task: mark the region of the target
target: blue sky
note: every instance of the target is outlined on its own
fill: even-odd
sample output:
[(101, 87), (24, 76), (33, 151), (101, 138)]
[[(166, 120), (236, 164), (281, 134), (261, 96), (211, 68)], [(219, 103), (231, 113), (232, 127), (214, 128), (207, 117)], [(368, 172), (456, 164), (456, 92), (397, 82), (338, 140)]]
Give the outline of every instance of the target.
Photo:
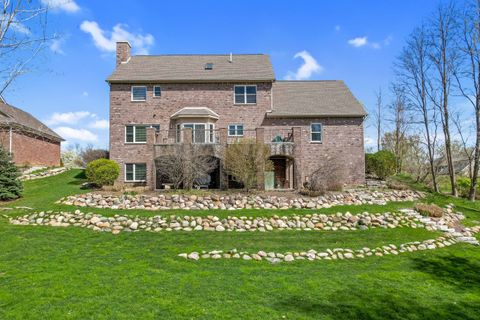
[[(115, 66), (114, 41), (126, 38), (132, 43), (134, 53), (166, 54), (179, 53), (265, 53), (270, 54), (277, 79), (291, 78), (310, 79), (343, 79), (368, 110), (373, 110), (375, 101), (374, 91), (381, 86), (386, 92), (393, 77), (392, 65), (411, 30), (430, 14), (438, 4), (438, 0), (328, 1), (223, 1), (126, 1), (85, 1), (39, 0), (44, 3), (50, 2), (52, 9), (49, 14), (50, 29), (61, 37), (42, 53), (33, 71), (18, 79), (4, 95), (8, 102), (29, 112), (45, 122), (68, 140), (65, 146), (79, 143), (108, 148), (108, 86), (105, 81)], [(370, 146), (375, 138), (374, 131), (367, 120), (365, 145)]]

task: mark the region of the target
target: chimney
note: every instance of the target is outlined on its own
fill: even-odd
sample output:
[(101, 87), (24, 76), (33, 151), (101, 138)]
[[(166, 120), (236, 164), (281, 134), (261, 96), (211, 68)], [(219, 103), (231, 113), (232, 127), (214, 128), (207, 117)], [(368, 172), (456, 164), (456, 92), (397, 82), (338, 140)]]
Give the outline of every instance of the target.
[(233, 53), (230, 53), (229, 62), (232, 63), (233, 63)]
[(122, 41), (116, 43), (116, 64), (117, 66), (121, 64), (122, 63), (127, 63), (131, 56), (131, 47), (128, 41)]

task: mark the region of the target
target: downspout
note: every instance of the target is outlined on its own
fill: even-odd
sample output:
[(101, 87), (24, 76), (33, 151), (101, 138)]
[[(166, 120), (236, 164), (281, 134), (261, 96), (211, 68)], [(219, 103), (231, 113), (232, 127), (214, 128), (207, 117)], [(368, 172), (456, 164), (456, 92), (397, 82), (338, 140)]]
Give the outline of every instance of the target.
[(10, 125), (9, 130), (9, 153), (12, 154), (12, 128)]

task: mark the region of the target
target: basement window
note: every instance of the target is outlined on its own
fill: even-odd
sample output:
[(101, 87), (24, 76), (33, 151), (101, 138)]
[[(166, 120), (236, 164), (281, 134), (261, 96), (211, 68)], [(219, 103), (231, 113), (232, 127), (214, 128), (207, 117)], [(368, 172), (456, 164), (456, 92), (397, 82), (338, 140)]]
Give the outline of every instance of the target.
[(153, 89), (153, 97), (160, 97), (161, 95), (161, 87), (159, 86), (154, 86)]
[(206, 69), (204, 70), (213, 70), (213, 63), (206, 63), (204, 68)]
[(142, 182), (146, 181), (146, 164), (144, 163), (129, 163), (125, 164), (125, 181), (130, 182)]

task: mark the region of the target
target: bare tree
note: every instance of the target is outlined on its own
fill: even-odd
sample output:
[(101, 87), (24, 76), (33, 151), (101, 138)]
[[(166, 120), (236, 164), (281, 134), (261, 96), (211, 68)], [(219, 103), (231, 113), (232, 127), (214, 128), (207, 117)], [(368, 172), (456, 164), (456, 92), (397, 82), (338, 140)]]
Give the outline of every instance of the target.
[(383, 99), (382, 91), (381, 86), (378, 91), (375, 92), (376, 100), (376, 109), (374, 115), (375, 125), (377, 133), (377, 151), (380, 151), (381, 147), (382, 126), (382, 119)]
[[(476, 150), (469, 147), (468, 139), (468, 135), (465, 134), (465, 128), (462, 123), (459, 112), (457, 112), (452, 116), (452, 121), (457, 131), (460, 138), (459, 144), (461, 145), (461, 152), (458, 153), (464, 157), (467, 161), (468, 159), (469, 178), (473, 180), (473, 169), (472, 165), (474, 160), (474, 151)], [(456, 154), (453, 152), (452, 150), (452, 154)]]
[(403, 86), (397, 84), (393, 84), (391, 89), (393, 96), (393, 100), (389, 107), (392, 116), (389, 120), (389, 122), (392, 122), (394, 127), (393, 134), (394, 139), (393, 148), (390, 150), (395, 154), (397, 165), (397, 173), (402, 172), (402, 168), (403, 162), (405, 156), (406, 148), (405, 149), (406, 134), (409, 124), (408, 106), (405, 91)]
[(247, 191), (251, 189), (259, 186), (259, 174), (263, 175), (264, 171), (268, 171), (272, 169), (273, 165), (269, 159), (270, 153), (270, 148), (269, 146), (251, 139), (242, 139), (237, 142), (229, 145), (226, 150), (225, 155), (225, 168), (227, 172), (239, 180)]
[(452, 195), (457, 196), (456, 180), (451, 149), (450, 116), (450, 100), (452, 81), (458, 65), (459, 56), (456, 44), (458, 33), (458, 13), (453, 3), (446, 5), (440, 5), (431, 19), (431, 24), (429, 32), (429, 58), (435, 71), (434, 72), (435, 76), (433, 78), (429, 95), (434, 105), (440, 112), (440, 118), (445, 140), (445, 153), (450, 179)]
[(175, 189), (182, 187), (187, 190), (192, 188), (195, 182), (202, 179), (208, 179), (210, 174), (218, 165), (218, 160), (211, 156), (212, 153), (201, 145), (189, 144), (179, 144), (175, 146), (175, 150), (171, 154), (162, 156), (156, 159), (156, 164), (157, 174), (164, 177), (172, 183)]
[(413, 112), (419, 115), (418, 121), (423, 129), (423, 135), (427, 151), (430, 175), (431, 175), (433, 188), (435, 192), (439, 192), (436, 176), (436, 172), (434, 163), (435, 159), (435, 147), (437, 136), (436, 109), (430, 107), (428, 96), (429, 73), (431, 66), (428, 55), (428, 37), (425, 25), (415, 28), (408, 38), (405, 46), (395, 65), (396, 74), (400, 82), (404, 88)]
[(476, 0), (469, 3), (463, 15), (463, 25), (461, 37), (460, 51), (464, 59), (461, 69), (456, 73), (456, 78), (459, 90), (461, 93), (472, 106), (474, 111), (475, 125), (475, 142), (473, 156), (473, 168), (471, 171), (471, 184), (468, 197), (473, 201), (475, 200), (478, 183), (478, 177), (480, 166), (480, 0)]
[(56, 36), (51, 36), (47, 34), (47, 18), (48, 8), (41, 6), (39, 1), (21, 0), (1, 0), (0, 17), (0, 97), (17, 77), (28, 72), (32, 62), (49, 40), (53, 40)]

